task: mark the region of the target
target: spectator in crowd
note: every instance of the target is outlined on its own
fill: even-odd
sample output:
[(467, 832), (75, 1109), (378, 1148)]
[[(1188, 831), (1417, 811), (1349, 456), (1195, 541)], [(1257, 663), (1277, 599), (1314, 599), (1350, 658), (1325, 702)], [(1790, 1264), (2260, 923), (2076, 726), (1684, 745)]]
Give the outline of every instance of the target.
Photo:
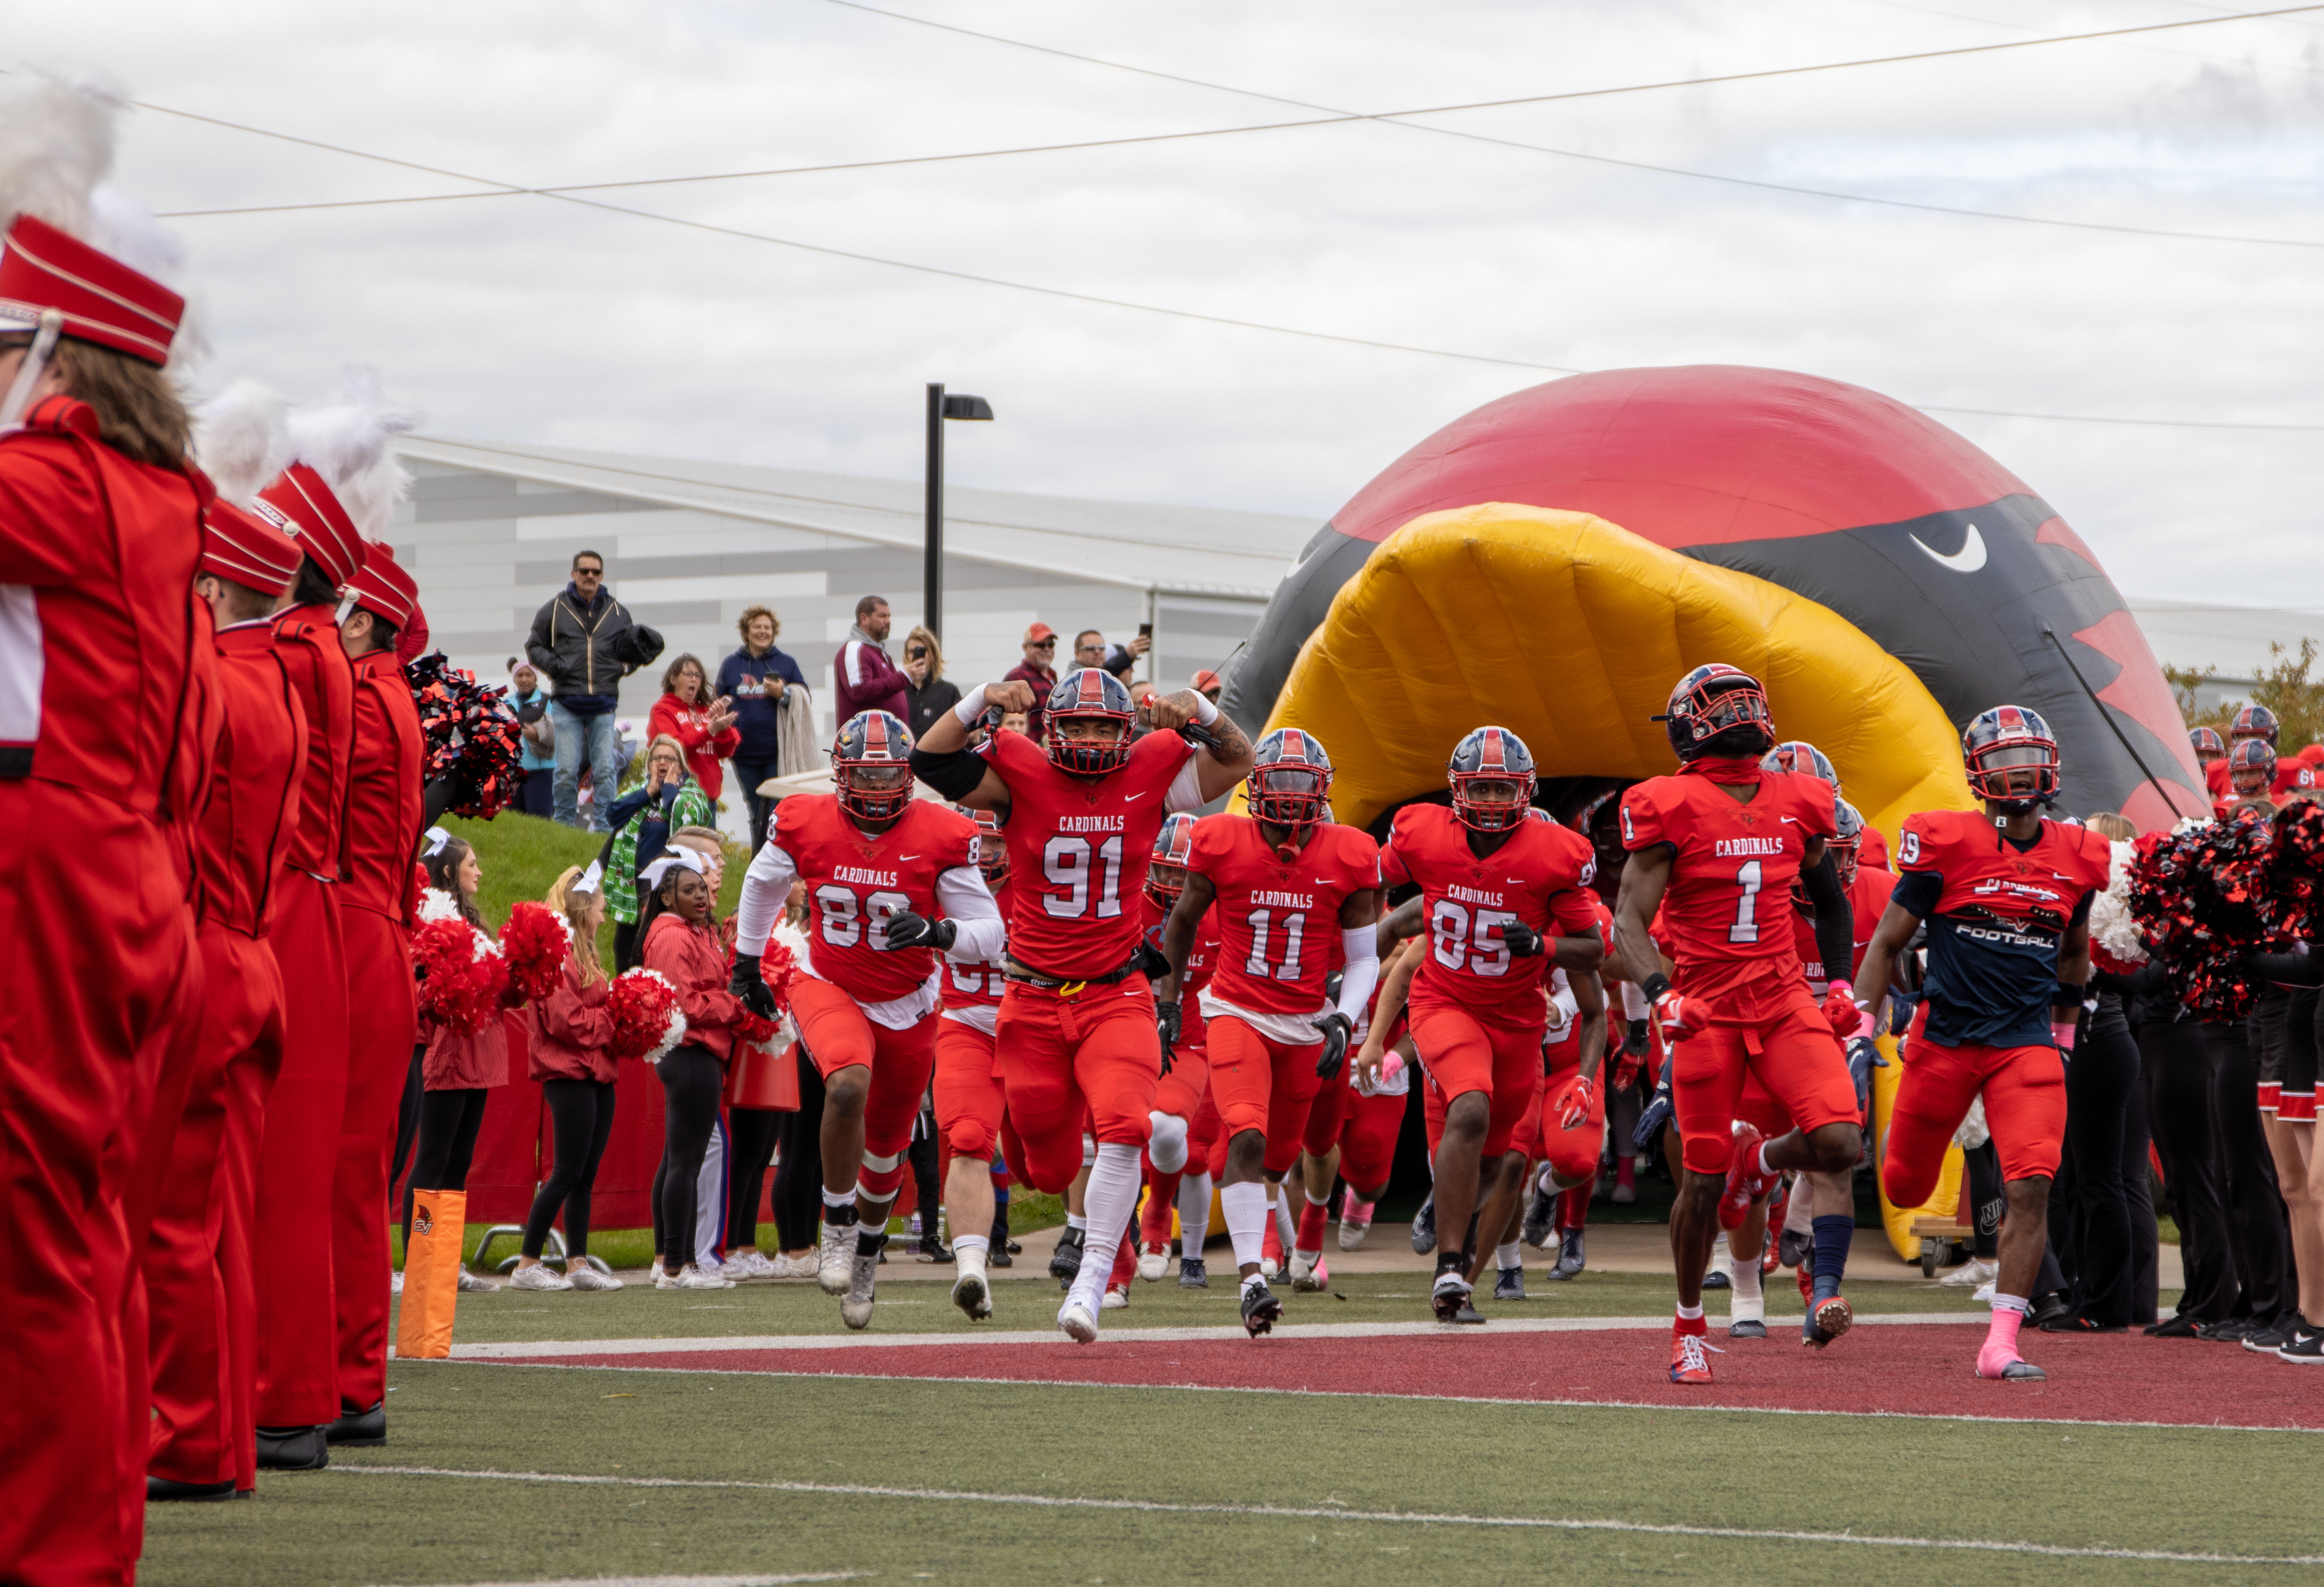
[(884, 710), (902, 719), (907, 712), (906, 691), (908, 680), (883, 649), (892, 623), (889, 604), (883, 597), (867, 595), (857, 603), (854, 625), (835, 659), (836, 725), (867, 710)]
[(517, 806), (524, 814), (547, 818), (552, 815), (555, 756), (555, 731), (547, 713), (551, 698), (541, 686), (538, 671), (531, 664), (511, 657), (509, 666), (512, 682), (509, 702), (521, 726), (521, 778)]
[(1027, 731), (1037, 742), (1040, 739), (1047, 695), (1058, 679), (1053, 663), (1056, 648), (1056, 632), (1047, 624), (1036, 621), (1026, 631), (1021, 642), (1023, 661), (1004, 674), (1004, 680), (1023, 680), (1030, 685), (1035, 695)]
[(737, 749), (742, 739), (731, 698), (711, 697), (703, 663), (691, 653), (683, 653), (671, 663), (662, 678), (662, 692), (650, 712), (649, 740), (667, 735), (677, 740), (684, 751), (687, 766), (706, 798), (715, 805), (722, 797), (724, 772), (720, 761)]
[(1206, 669), (1196, 671), (1192, 678), (1190, 687), (1214, 705), (1220, 701), (1223, 689), (1223, 680), (1216, 671)]
[(615, 921), (614, 942), (617, 974), (639, 964), (640, 875), (667, 849), (671, 833), (685, 826), (715, 826), (715, 811), (687, 769), (682, 747), (674, 737), (659, 736), (648, 743), (646, 780), (641, 789), (613, 802), (610, 816), (614, 830), (604, 863), (608, 911)]
[(1076, 636), (1074, 664), (1074, 668), (1100, 668), (1127, 683), (1138, 660), (1151, 649), (1150, 636), (1141, 634), (1132, 640), (1128, 646), (1108, 645), (1100, 631), (1087, 629)]
[(782, 719), (789, 690), (798, 689), (803, 700), (808, 689), (796, 660), (775, 646), (780, 622), (771, 610), (757, 604), (744, 609), (738, 624), (742, 647), (722, 661), (716, 683), (718, 694), (731, 701), (741, 739), (729, 756), (748, 813), (751, 851), (754, 853), (761, 844), (772, 804), (757, 792), (760, 784), (781, 774)]
[(1032, 716), (1027, 713), (1011, 712), (1004, 714), (999, 726), (999, 731), (1010, 732), (1032, 737)]
[(577, 780), (586, 763), (594, 780), (593, 817), (600, 832), (620, 776), (614, 721), (621, 679), (659, 657), (663, 641), (655, 631), (633, 622), (628, 611), (604, 589), (604, 559), (594, 550), (582, 550), (573, 558), (570, 583), (535, 614), (525, 651), (555, 694), (547, 712), (554, 726), (557, 765), (554, 785), (554, 818), (578, 826)]
[(938, 715), (953, 709), (962, 697), (957, 686), (943, 678), (943, 657), (939, 641), (926, 626), (915, 626), (906, 640), (904, 669), (908, 678), (907, 694), (908, 712), (904, 716), (916, 742)]

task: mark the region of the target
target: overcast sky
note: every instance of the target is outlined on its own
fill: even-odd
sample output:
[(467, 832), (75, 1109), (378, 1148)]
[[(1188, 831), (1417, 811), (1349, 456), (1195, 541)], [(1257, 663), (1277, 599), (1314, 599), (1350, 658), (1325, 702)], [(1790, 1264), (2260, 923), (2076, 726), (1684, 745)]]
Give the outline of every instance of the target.
[[(597, 191), (581, 198), (821, 247), (1206, 315), (1574, 369), (1721, 361), (1848, 379), (1917, 404), (2236, 424), (2324, 426), (2324, 9), (2301, 16), (1772, 79), (1099, 149)], [(217, 346), (205, 382), (253, 374), (300, 398), (330, 395), (341, 364), (369, 361), (438, 433), (917, 478), (925, 381), (989, 397), (1000, 422), (952, 428), (953, 479), (997, 487), (1328, 515), (1408, 446), (1478, 404), (1553, 374), (1083, 304), (521, 195), (178, 219)], [(8, 44), (25, 61), (106, 70), (138, 101), (521, 187), (669, 178), (1143, 136), (1599, 88), (2195, 18), (2238, 8), (2172, 0), (1392, 5), (1345, 0), (1128, 7), (1033, 0), (881, 5), (1016, 42), (995, 42), (821, 0), (726, 5), (80, 3), (13, 16)], [(2324, 606), (2324, 431), (2163, 428), (1942, 415), (2064, 512), (2131, 595)], [(162, 213), (491, 191), (490, 188), (141, 109), (127, 125), (119, 183)], [(2114, 226), (2309, 241), (2309, 247), (2142, 236), (1803, 197), (1443, 136), (1425, 126), (1755, 181)], [(1253, 92), (1168, 82), (1022, 47), (1028, 44)]]

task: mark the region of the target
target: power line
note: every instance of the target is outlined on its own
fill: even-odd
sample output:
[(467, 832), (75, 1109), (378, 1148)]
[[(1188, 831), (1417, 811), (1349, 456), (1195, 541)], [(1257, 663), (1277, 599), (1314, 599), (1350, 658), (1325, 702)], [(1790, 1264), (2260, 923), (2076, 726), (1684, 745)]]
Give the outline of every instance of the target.
[[(1073, 61), (1323, 113), (1311, 119), (997, 149), (684, 176), (538, 187), (491, 182), (497, 191), (223, 208), (166, 213), (161, 218), (191, 218), (402, 206), (482, 198), (604, 191), (839, 172), (1111, 148), (1367, 122), (1582, 162), (1794, 196), (1960, 217), (2157, 238), (2324, 250), (2324, 240), (2220, 234), (2018, 214), (1834, 190), (1668, 166), (1397, 119), (1480, 106), (1473, 105), (1366, 114), (1148, 69), (891, 12), (854, 0), (826, 0), (849, 9)], [(2239, 14), (2076, 35), (2062, 35), (1846, 62), (1487, 103), (1520, 104), (1793, 74), (2080, 41), (2287, 14), (2275, 11)], [(152, 105), (141, 106), (166, 114), (420, 171), (482, 183), (480, 179)], [(2324, 9), (2311, 5), (2291, 9), (2301, 12)]]

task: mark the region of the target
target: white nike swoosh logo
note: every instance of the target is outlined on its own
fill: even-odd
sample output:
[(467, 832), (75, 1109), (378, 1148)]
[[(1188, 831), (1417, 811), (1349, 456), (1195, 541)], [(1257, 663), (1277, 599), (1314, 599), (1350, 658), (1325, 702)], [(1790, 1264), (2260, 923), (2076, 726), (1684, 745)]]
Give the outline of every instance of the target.
[(1958, 552), (1950, 556), (1938, 553), (1918, 540), (1917, 536), (1908, 536), (1916, 546), (1935, 561), (1962, 574), (1973, 573), (1986, 566), (1987, 551), (1979, 531), (1972, 522), (1968, 528), (1962, 549)]
[(1133, 802), (1138, 798), (1144, 797), (1143, 793), (1124, 796), (1124, 802)]
[(1783, 824), (1796, 824), (1796, 818), (1789, 817), (1782, 817), (1778, 820)]
[(899, 855), (899, 862), (916, 860), (921, 856), (916, 854)]

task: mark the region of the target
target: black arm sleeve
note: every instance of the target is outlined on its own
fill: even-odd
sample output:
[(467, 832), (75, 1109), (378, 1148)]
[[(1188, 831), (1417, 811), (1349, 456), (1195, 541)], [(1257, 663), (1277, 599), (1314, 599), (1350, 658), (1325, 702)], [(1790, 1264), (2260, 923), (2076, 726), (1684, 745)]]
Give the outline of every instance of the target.
[(2324, 958), (2312, 952), (2305, 954), (2255, 952), (2246, 955), (2246, 964), (2254, 973), (2272, 983), (2287, 987), (2301, 987), (2324, 984)]
[(1827, 848), (1821, 864), (1802, 872), (1803, 884), (1814, 911), (1814, 934), (1821, 959), (1830, 981), (1835, 983), (1852, 982), (1854, 960), (1853, 910), (1839, 876), (1837, 860)]
[(909, 756), (915, 779), (956, 802), (976, 789), (983, 778), (987, 761), (970, 748), (948, 752), (932, 752), (915, 748)]

